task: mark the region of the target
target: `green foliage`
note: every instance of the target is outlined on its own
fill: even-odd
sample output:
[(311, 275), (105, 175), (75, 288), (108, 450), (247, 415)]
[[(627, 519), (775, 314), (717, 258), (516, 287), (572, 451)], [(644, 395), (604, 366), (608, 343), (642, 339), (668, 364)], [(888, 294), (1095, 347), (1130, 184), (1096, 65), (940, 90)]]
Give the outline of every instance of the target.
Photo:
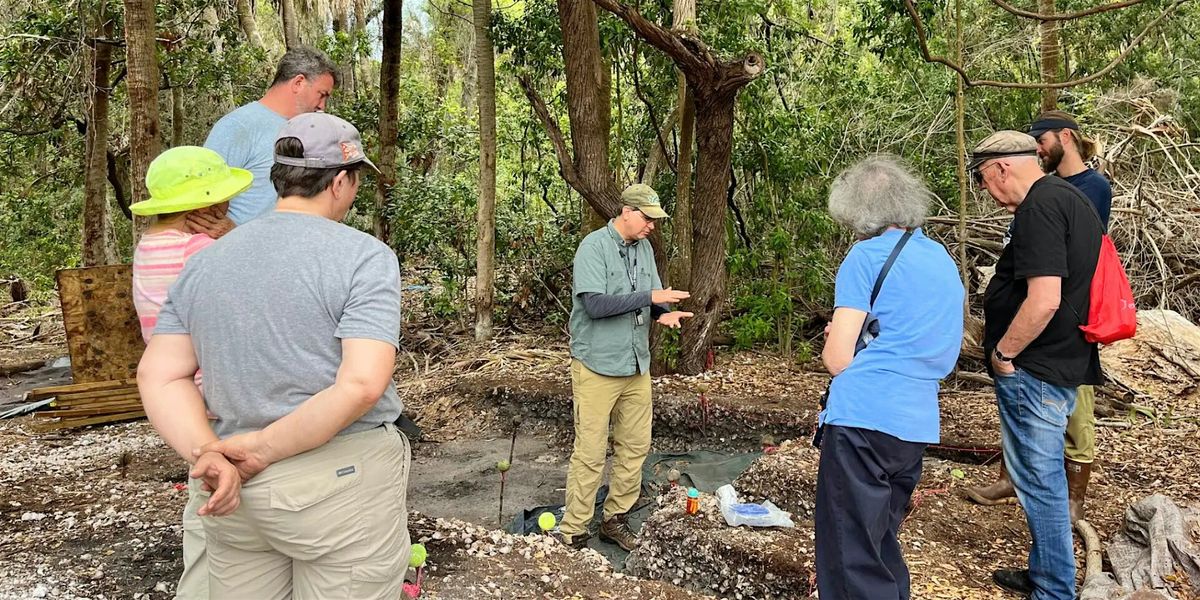
[[(739, 348), (767, 347), (806, 361), (831, 306), (833, 276), (851, 240), (825, 213), (829, 181), (849, 163), (871, 152), (895, 152), (913, 165), (939, 197), (934, 211), (958, 209), (958, 188), (953, 118), (954, 73), (919, 58), (916, 33), (901, 0), (729, 0), (698, 3), (700, 37), (715, 56), (730, 60), (755, 51), (764, 57), (768, 71), (739, 94), (732, 159), (734, 181), (727, 232), (728, 277), (725, 328)], [(0, 279), (12, 273), (48, 290), (55, 269), (78, 263), (89, 58), (95, 18), (80, 19), (79, 6), (65, 0), (35, 0), (0, 8), (0, 135)], [(392, 245), (430, 291), (422, 292), (429, 313), (448, 320), (468, 316), (473, 285), (479, 143), (470, 5), (450, 0), (430, 0), (407, 9), (425, 13), (405, 21), (397, 152), (399, 178), (384, 212), (393, 229)], [(560, 24), (555, 0), (527, 0), (498, 6), (490, 24), (497, 50), (497, 322), (533, 319), (554, 327), (564, 324), (570, 301), (571, 258), (581, 235), (584, 204), (562, 181), (555, 152), (515, 78), (528, 74), (569, 139)], [(266, 50), (246, 44), (231, 5), (197, 0), (163, 0), (157, 3), (163, 85), (184, 88), (185, 143), (201, 143), (212, 123), (229, 108), (261, 96), (282, 50), (277, 15), (270, 3), (256, 2)], [(599, 9), (599, 42), (611, 89), (610, 166), (622, 185), (639, 179), (663, 124), (675, 110), (677, 73), (668, 56), (638, 39), (624, 22)], [(1113, 90), (1148, 80), (1177, 91), (1171, 114), (1195, 136), (1200, 130), (1200, 48), (1195, 39), (1200, 13), (1189, 4), (1101, 82), (1064, 92), (1060, 105), (1087, 118)], [(312, 10), (303, 26), (307, 37), (352, 73), (328, 107), (360, 128), (371, 156), (378, 156), (378, 30), (335, 32)], [(974, 76), (1027, 82), (1037, 79), (1036, 25), (1007, 14), (987, 0), (962, 0), (968, 66)], [(1077, 77), (1103, 68), (1168, 1), (1151, 0), (1141, 5), (1063, 24), (1067, 77)], [(1022, 128), (1037, 111), (1038, 91), (971, 88), (967, 97), (967, 143), (996, 128)], [(935, 54), (954, 57), (954, 3), (916, 2)], [(123, 47), (115, 44), (109, 149), (122, 158), (128, 147)], [(367, 178), (349, 224), (368, 230), (374, 213), (375, 178)], [(676, 175), (665, 165), (653, 182), (669, 211), (675, 208)], [(654, 23), (671, 23), (670, 1), (632, 3)], [(125, 258), (131, 245), (128, 223), (113, 206), (112, 219)], [(124, 37), (120, 0), (103, 0), (118, 41)], [(659, 347), (669, 362), (678, 354), (677, 332), (667, 330)], [(163, 94), (162, 131), (170, 136), (170, 94)], [(1089, 0), (1060, 0), (1060, 11), (1092, 6)], [(677, 153), (678, 133), (664, 139), (670, 155)]]

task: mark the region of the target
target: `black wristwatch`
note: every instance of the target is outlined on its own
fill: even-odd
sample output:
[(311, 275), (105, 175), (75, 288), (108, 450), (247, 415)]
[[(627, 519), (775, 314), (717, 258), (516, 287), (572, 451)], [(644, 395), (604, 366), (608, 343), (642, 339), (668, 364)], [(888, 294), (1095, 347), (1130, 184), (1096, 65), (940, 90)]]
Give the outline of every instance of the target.
[(997, 361), (1002, 362), (1011, 362), (1014, 358), (1006, 356), (996, 347), (993, 352), (993, 356)]

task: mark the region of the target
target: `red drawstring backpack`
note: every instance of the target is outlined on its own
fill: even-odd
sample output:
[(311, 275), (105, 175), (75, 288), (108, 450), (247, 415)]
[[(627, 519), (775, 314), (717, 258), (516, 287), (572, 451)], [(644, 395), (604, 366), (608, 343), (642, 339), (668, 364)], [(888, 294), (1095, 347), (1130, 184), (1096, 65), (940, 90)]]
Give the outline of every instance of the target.
[(1106, 344), (1134, 337), (1137, 325), (1137, 311), (1129, 282), (1114, 245), (1106, 233), (1102, 238), (1098, 260), (1090, 288), (1090, 302), (1087, 323), (1079, 326), (1088, 342)]

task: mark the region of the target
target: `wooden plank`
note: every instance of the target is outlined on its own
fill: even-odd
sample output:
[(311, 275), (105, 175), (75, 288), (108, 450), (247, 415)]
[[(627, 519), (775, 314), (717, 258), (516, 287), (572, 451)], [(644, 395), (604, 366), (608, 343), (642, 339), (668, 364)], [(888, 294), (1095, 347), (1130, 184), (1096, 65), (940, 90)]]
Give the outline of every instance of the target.
[(107, 406), (119, 404), (126, 404), (130, 402), (140, 402), (140, 395), (135, 392), (117, 397), (98, 399), (88, 399), (77, 401), (64, 401), (56, 400), (51, 407), (55, 410), (75, 409), (84, 408), (101, 409)]
[(91, 407), (66, 409), (52, 411), (44, 414), (50, 417), (54, 417), (62, 419), (69, 419), (81, 417), (88, 417), (110, 415), (143, 410), (140, 402), (128, 402), (124, 404), (116, 404), (104, 407), (93, 408)]
[(74, 383), (88, 383), (130, 378), (135, 375), (137, 365), (145, 347), (141, 337), (139, 321), (132, 300), (132, 270), (130, 265), (111, 265), (106, 266), (61, 270), (56, 273)]
[(71, 419), (59, 421), (52, 421), (39, 425), (37, 428), (43, 431), (49, 431), (69, 428), (73, 428), (129, 420), (139, 419), (145, 417), (145, 411), (130, 411), (130, 412), (80, 419)]
[(136, 395), (140, 392), (136, 386), (121, 388), (117, 388), (110, 390), (104, 390), (66, 394), (61, 394), (56, 397), (58, 401), (62, 401), (72, 403), (84, 402), (94, 400), (101, 400), (123, 396)]
[(76, 383), (31, 389), (26, 394), (27, 400), (38, 400), (62, 394), (68, 394), (102, 390), (108, 390), (122, 388), (136, 387), (136, 378), (125, 378), (121, 379), (83, 383)]

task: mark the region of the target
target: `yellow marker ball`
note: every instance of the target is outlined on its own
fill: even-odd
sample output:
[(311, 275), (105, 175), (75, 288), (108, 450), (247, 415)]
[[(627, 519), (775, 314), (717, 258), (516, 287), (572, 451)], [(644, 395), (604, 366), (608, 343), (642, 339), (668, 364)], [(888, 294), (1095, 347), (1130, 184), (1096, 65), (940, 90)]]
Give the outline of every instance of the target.
[(553, 513), (549, 512), (543, 512), (538, 519), (538, 524), (543, 532), (548, 531), (554, 528), (556, 524), (556, 519)]
[(427, 556), (427, 551), (424, 545), (419, 543), (411, 545), (411, 551), (409, 565), (412, 568), (417, 568), (422, 566), (426, 562)]

